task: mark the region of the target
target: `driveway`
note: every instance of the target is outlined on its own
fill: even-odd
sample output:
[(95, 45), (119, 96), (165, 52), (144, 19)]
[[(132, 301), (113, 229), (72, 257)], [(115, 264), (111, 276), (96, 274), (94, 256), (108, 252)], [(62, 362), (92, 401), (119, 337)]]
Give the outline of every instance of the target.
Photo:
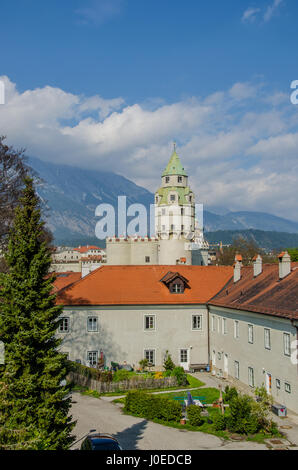
[[(74, 432), (78, 440), (92, 429), (96, 429), (99, 432), (113, 434), (117, 439), (124, 450), (265, 450), (268, 448), (264, 445), (245, 441), (237, 442), (225, 441), (215, 436), (199, 432), (194, 432), (167, 427), (139, 418), (122, 414), (120, 406), (104, 400), (83, 395), (77, 393), (73, 393), (73, 403), (71, 413), (73, 417), (77, 422)], [(72, 447), (72, 449), (79, 448), (81, 442)]]

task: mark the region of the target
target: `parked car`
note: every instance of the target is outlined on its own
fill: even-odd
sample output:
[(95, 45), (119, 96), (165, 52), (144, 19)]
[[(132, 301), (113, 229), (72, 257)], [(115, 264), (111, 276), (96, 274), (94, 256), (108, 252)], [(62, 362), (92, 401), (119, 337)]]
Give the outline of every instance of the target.
[(122, 450), (122, 449), (117, 439), (112, 436), (108, 434), (103, 434), (98, 433), (94, 434), (89, 434), (84, 440), (81, 445), (80, 451), (81, 450), (111, 450), (113, 451)]

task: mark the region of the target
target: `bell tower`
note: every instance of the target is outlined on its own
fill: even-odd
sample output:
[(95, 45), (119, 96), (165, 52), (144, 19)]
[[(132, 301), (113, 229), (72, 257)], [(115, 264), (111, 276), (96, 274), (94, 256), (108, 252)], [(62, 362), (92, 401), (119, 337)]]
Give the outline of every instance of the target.
[(179, 157), (176, 151), (176, 145), (174, 142), (174, 149), (168, 164), (162, 175), (162, 182), (161, 187), (155, 192), (155, 234), (159, 241), (158, 248), (158, 260), (159, 264), (171, 265), (178, 264), (191, 264), (191, 252), (185, 246), (194, 240), (195, 232), (195, 197), (188, 184), (188, 177), (182, 165)]

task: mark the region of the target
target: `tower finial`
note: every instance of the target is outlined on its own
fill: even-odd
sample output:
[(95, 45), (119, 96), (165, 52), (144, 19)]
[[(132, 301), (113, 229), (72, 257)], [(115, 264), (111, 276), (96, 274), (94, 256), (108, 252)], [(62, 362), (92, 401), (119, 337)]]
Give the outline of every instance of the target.
[(173, 144), (174, 152), (176, 152), (176, 142), (174, 139)]

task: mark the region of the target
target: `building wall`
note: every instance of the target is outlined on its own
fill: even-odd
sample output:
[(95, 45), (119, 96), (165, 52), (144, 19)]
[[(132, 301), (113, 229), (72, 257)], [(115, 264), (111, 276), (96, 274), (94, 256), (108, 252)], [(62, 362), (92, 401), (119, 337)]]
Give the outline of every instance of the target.
[[(297, 365), (293, 364), (290, 357), (284, 354), (283, 333), (290, 333), (290, 342), (296, 341), (296, 329), (289, 320), (267, 315), (210, 306), (209, 328), (210, 332), (210, 356), (213, 368), (216, 372), (228, 377), (237, 383), (241, 383), (253, 390), (249, 385), (248, 368), (252, 368), (254, 372), (254, 387), (265, 385), (267, 373), (271, 375), (271, 393), (275, 401), (298, 413), (298, 384)], [(271, 349), (265, 349), (264, 332), (265, 328), (270, 330)], [(253, 325), (253, 344), (248, 342), (248, 324)], [(239, 338), (234, 338), (234, 323), (236, 319), (239, 323)], [(239, 362), (239, 379), (236, 378), (235, 361)], [(285, 390), (285, 383), (291, 384), (291, 394)], [(226, 322), (226, 333), (223, 332), (223, 318)], [(227, 371), (225, 371), (225, 354), (228, 361)], [(277, 378), (280, 382), (280, 390), (276, 385)]]
[(71, 271), (72, 272), (81, 272), (81, 262), (79, 261), (75, 262), (68, 262), (52, 263), (49, 271), (52, 272), (56, 272), (58, 273)]
[[(158, 265), (158, 242), (154, 239), (128, 238), (126, 242), (124, 238), (114, 238), (106, 240), (107, 265), (111, 265)], [(146, 257), (149, 257), (150, 261), (146, 263)]]
[[(189, 349), (189, 363), (208, 364), (208, 314), (206, 306), (158, 306), (144, 307), (140, 306), (98, 307), (65, 307), (62, 317), (69, 317), (69, 332), (56, 334), (63, 339), (61, 350), (69, 355), (69, 359), (74, 361), (78, 359), (86, 365), (88, 351), (98, 351), (103, 350), (106, 358), (106, 365), (110, 366), (111, 361), (121, 363), (125, 361), (135, 367), (139, 367), (139, 361), (144, 357), (144, 349), (155, 350), (155, 357), (156, 369), (162, 370), (164, 355), (167, 349), (169, 351), (175, 364), (179, 365), (179, 349)], [(87, 319), (90, 315), (98, 317), (98, 332), (87, 332)], [(144, 315), (155, 316), (155, 330), (145, 331)], [(201, 329), (192, 331), (192, 315), (201, 315), (202, 321)]]

